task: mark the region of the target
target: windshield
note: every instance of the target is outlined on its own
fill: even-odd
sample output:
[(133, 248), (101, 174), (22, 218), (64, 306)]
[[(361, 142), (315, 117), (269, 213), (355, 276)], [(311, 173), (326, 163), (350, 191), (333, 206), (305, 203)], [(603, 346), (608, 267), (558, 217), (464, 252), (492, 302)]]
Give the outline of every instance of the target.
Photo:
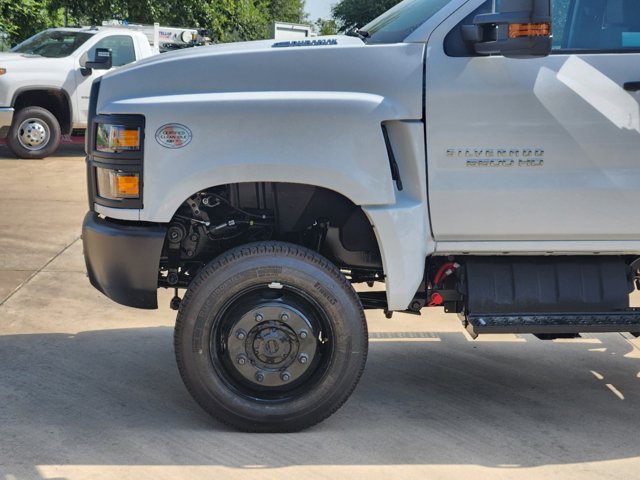
[(430, 18), (451, 0), (404, 0), (362, 28), (360, 31), (365, 33), (367, 43), (394, 43), (401, 42), (411, 33)]
[(46, 30), (28, 39), (11, 49), (13, 52), (37, 55), (52, 58), (59, 58), (68, 56), (93, 35), (92, 33), (73, 31)]

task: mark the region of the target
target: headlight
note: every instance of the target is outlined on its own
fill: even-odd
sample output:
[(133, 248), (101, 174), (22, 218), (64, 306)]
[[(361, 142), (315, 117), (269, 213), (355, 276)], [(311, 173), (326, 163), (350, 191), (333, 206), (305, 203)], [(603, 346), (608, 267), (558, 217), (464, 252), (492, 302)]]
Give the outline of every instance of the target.
[(140, 151), (141, 128), (122, 125), (108, 124), (102, 124), (98, 123), (96, 130), (96, 150), (100, 152), (115, 153), (126, 151)]
[(138, 173), (97, 167), (96, 170), (98, 196), (111, 200), (117, 200), (139, 198), (140, 192), (140, 177)]
[(88, 173), (90, 203), (110, 208), (139, 209), (143, 208), (144, 184), (143, 164), (145, 136), (145, 118), (141, 115), (131, 114), (95, 115), (95, 100), (98, 94), (99, 82), (94, 82), (92, 88), (90, 126), (87, 131)]

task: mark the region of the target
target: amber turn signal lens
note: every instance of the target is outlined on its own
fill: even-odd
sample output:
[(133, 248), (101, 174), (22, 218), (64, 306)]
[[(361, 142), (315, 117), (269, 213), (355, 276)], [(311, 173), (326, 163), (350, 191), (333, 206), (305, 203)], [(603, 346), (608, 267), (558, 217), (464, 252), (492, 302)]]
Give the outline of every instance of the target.
[(510, 24), (508, 34), (509, 38), (534, 37), (550, 37), (550, 23), (536, 23), (534, 24)]
[(139, 132), (138, 128), (133, 130), (120, 130), (118, 133), (116, 146), (123, 147), (132, 147), (137, 148), (139, 145)]
[(6, 69), (4, 68), (0, 68), (0, 75), (4, 75), (6, 73)]
[(118, 174), (116, 178), (116, 190), (117, 196), (124, 198), (139, 197), (139, 178), (137, 174), (131, 175)]
[(97, 167), (96, 169), (97, 191), (99, 197), (111, 200), (119, 200), (136, 198), (140, 198), (140, 173), (128, 172)]

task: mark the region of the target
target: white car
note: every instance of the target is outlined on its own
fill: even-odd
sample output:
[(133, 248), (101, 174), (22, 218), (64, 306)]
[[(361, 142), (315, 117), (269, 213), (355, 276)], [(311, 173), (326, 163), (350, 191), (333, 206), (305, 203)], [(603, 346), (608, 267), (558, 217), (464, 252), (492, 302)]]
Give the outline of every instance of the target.
[(94, 59), (96, 48), (110, 49), (112, 53), (111, 69), (119, 67), (154, 54), (146, 36), (140, 32), (121, 29), (101, 28), (56, 28), (43, 31), (14, 47), (11, 52), (0, 53), (0, 138), (6, 138), (8, 146), (19, 158), (44, 158), (57, 150), (62, 135), (71, 134), (73, 129), (86, 129), (90, 88), (93, 81), (107, 71), (87, 67), (86, 62)]

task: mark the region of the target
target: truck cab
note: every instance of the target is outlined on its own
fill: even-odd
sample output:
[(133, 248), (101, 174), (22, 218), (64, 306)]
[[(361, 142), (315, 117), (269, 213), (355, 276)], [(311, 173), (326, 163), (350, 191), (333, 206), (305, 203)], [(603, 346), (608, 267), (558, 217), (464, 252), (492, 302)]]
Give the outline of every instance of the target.
[(0, 54), (0, 137), (7, 138), (7, 145), (20, 158), (44, 158), (57, 149), (61, 136), (71, 134), (73, 129), (86, 129), (90, 88), (93, 81), (108, 70), (86, 67), (86, 62), (94, 59), (96, 49), (102, 48), (111, 50), (112, 60), (109, 68), (116, 68), (154, 54), (146, 37), (140, 32), (106, 28), (54, 28), (39, 33), (14, 47), (11, 52)]
[[(176, 359), (185, 384), (197, 402), (217, 419), (247, 431), (291, 431), (309, 427), (330, 415), (349, 397), (362, 371), (368, 350), (364, 308), (416, 314), (433, 307), (457, 314), (472, 337), (485, 333), (530, 333), (542, 338), (573, 337), (585, 332), (640, 332), (640, 313), (629, 301), (639, 282), (640, 228), (635, 226), (634, 196), (640, 173), (635, 163), (640, 146), (640, 18), (637, 0), (554, 0), (501, 0), (498, 6), (484, 0), (406, 0), (351, 35), (296, 41), (270, 41), (216, 46), (147, 60), (132, 68), (110, 73), (92, 84), (88, 146), (88, 182), (90, 209), (82, 226), (85, 256), (90, 283), (113, 300), (132, 307), (157, 308), (157, 288), (174, 288)], [(174, 70), (190, 77), (188, 84), (168, 74)], [(358, 284), (379, 285), (377, 292), (353, 287)], [(163, 78), (151, 85), (142, 79)]]

